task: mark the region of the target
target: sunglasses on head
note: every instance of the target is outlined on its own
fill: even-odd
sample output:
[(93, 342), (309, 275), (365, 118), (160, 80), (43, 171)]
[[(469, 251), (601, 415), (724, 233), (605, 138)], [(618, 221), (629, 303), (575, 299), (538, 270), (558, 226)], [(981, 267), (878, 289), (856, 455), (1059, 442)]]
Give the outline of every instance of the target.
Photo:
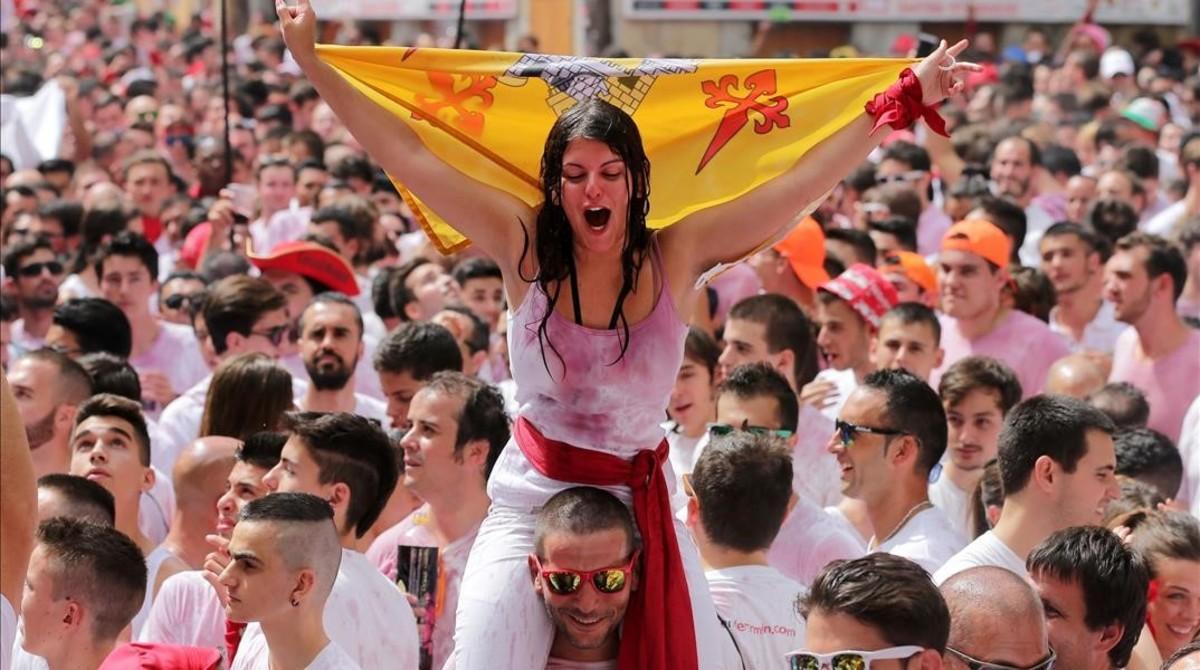
[(250, 331), (250, 335), (258, 335), (267, 339), (276, 347), (280, 346), (288, 331), (288, 325), (280, 325), (265, 331), (260, 331), (254, 330)]
[(848, 650), (825, 654), (820, 654), (804, 650), (792, 652), (787, 655), (790, 670), (869, 670), (873, 661), (907, 659), (925, 650), (921, 646), (905, 645), (870, 651)]
[(587, 571), (579, 571), (562, 569), (550, 570), (544, 569), (538, 557), (534, 556), (535, 563), (547, 588), (556, 595), (569, 595), (577, 592), (585, 582), (590, 582), (597, 591), (604, 594), (612, 594), (619, 593), (625, 588), (640, 552), (635, 550), (626, 565)]
[(1033, 665), (1024, 668), (980, 660), (966, 654), (952, 647), (947, 647), (947, 651), (959, 659), (971, 670), (1052, 670), (1056, 661), (1056, 653), (1051, 649), (1048, 657)]
[(164, 140), (165, 144), (169, 147), (179, 144), (186, 146), (192, 146), (194, 142), (193, 136), (187, 135), (167, 135)]
[(164, 298), (163, 305), (167, 308), (173, 310), (181, 310), (185, 305), (199, 305), (205, 298), (205, 294), (202, 292), (191, 294), (173, 294)]
[(40, 263), (33, 263), (20, 268), (18, 272), (22, 277), (31, 278), (40, 276), (44, 270), (55, 276), (60, 275), (63, 271), (64, 267), (59, 261), (48, 261)]
[(755, 435), (776, 437), (782, 439), (788, 439), (792, 437), (794, 433), (793, 431), (784, 429), (772, 429), (760, 426), (750, 425), (748, 421), (743, 421), (742, 426), (735, 426), (730, 424), (718, 423), (708, 423), (706, 426), (707, 431), (714, 437), (726, 436), (738, 431), (744, 431)]
[(853, 444), (857, 437), (858, 433), (873, 434), (889, 436), (895, 436), (904, 434), (905, 432), (893, 429), (878, 428), (855, 424), (838, 419), (835, 422), (835, 430), (842, 445), (848, 447)]

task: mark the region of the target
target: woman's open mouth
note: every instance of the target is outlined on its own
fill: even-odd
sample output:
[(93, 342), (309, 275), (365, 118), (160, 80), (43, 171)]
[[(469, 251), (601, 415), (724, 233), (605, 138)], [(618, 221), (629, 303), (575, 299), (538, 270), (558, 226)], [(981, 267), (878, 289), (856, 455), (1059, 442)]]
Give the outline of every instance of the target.
[(610, 209), (604, 208), (587, 208), (584, 212), (585, 220), (588, 226), (594, 231), (603, 231), (608, 224), (611, 213)]

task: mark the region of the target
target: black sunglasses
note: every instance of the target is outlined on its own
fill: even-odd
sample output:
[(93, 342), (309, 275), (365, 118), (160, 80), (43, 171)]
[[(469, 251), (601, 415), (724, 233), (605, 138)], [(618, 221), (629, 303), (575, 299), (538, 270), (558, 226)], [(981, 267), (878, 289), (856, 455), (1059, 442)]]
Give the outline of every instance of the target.
[(202, 292), (191, 294), (173, 294), (164, 298), (163, 305), (167, 308), (173, 310), (180, 310), (185, 304), (190, 305), (198, 305), (205, 300), (206, 294)]
[(63, 272), (64, 268), (63, 264), (57, 261), (49, 261), (40, 263), (33, 263), (19, 269), (18, 273), (23, 277), (30, 278), (39, 277), (46, 269), (52, 276), (58, 276)]
[(250, 334), (254, 335), (258, 335), (266, 338), (276, 347), (280, 346), (289, 329), (288, 325), (280, 325), (265, 331), (250, 330)]
[(794, 431), (783, 429), (772, 429), (760, 426), (750, 425), (746, 419), (740, 426), (721, 423), (709, 423), (706, 427), (709, 433), (716, 437), (726, 436), (738, 431), (745, 431), (755, 435), (764, 436), (771, 436), (786, 440), (792, 437)]
[(835, 422), (835, 427), (839, 440), (844, 447), (848, 447), (854, 443), (858, 433), (873, 434), (889, 436), (904, 435), (904, 431), (892, 429), (870, 427), (851, 423), (838, 419)]
[(1051, 648), (1048, 657), (1033, 665), (1022, 668), (981, 660), (968, 655), (963, 652), (951, 647), (947, 647), (946, 651), (958, 658), (971, 670), (1053, 670), (1056, 660), (1056, 652)]

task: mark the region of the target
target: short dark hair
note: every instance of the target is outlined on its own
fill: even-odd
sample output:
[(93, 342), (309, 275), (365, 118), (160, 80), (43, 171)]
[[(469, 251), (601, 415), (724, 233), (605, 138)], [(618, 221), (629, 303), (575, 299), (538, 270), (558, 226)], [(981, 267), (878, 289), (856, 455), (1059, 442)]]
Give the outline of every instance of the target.
[(1160, 172), (1159, 159), (1154, 149), (1147, 145), (1141, 144), (1132, 144), (1125, 146), (1120, 157), (1117, 162), (1118, 167), (1131, 173), (1139, 179), (1158, 179)]
[(211, 287), (203, 308), (203, 315), (215, 350), (218, 355), (223, 354), (228, 348), (227, 337), (233, 331), (247, 337), (255, 324), (266, 312), (285, 308), (286, 298), (272, 285), (264, 279), (240, 275), (235, 275), (220, 280)]
[(16, 278), (19, 272), (21, 262), (39, 249), (53, 253), (53, 248), (49, 240), (43, 236), (39, 236), (32, 239), (27, 239), (11, 245), (3, 255), (2, 265), (6, 276)]
[(1176, 498), (1183, 477), (1183, 465), (1180, 453), (1175, 444), (1165, 435), (1150, 428), (1133, 428), (1119, 431), (1113, 436), (1116, 456), (1116, 473), (1129, 476), (1154, 486), (1164, 498)]
[(716, 544), (746, 553), (768, 549), (777, 535), (787, 514), (792, 491), (793, 466), (791, 450), (778, 438), (737, 431), (726, 436), (714, 438), (703, 451), (692, 472), (691, 481), (706, 535)]
[(197, 272), (188, 270), (174, 270), (163, 279), (159, 286), (159, 295), (161, 298), (164, 287), (171, 282), (179, 280), (189, 280), (199, 282), (207, 286), (208, 280), (205, 276)]
[(931, 160), (927, 151), (922, 147), (916, 144), (902, 140), (898, 140), (887, 145), (879, 161), (892, 160), (906, 164), (912, 170), (919, 170), (928, 172), (931, 168)]
[(60, 473), (54, 473), (40, 477), (37, 481), (37, 488), (50, 490), (59, 494), (67, 503), (70, 508), (70, 518), (108, 526), (115, 525), (115, 501), (112, 493), (99, 484), (84, 477)]
[(386, 290), (391, 309), (395, 316), (406, 322), (410, 320), (405, 310), (408, 304), (416, 301), (416, 296), (406, 284), (408, 276), (418, 268), (433, 262), (427, 258), (418, 256), (390, 270)]
[(917, 252), (917, 225), (915, 221), (906, 217), (898, 216), (892, 216), (881, 220), (868, 222), (868, 228), (872, 231), (888, 234), (895, 236), (903, 250)]
[(862, 387), (882, 393), (886, 398), (885, 416), (890, 428), (914, 437), (918, 444), (917, 471), (927, 474), (938, 463), (945, 451), (948, 439), (946, 417), (941, 401), (936, 392), (918, 377), (903, 369), (883, 369), (871, 373), (862, 381)]
[(380, 516), (398, 481), (398, 474), (390, 442), (380, 426), (366, 418), (345, 412), (326, 413), (310, 412), (295, 412), (288, 415), (288, 429), (292, 435), (299, 438), (318, 466), (319, 474), (318, 479), (321, 484), (345, 483), (351, 490), (346, 515), (346, 525), (355, 530), (355, 536), (361, 538)]
[(877, 251), (874, 242), (867, 232), (858, 229), (840, 228), (830, 228), (824, 231), (826, 240), (840, 241), (851, 246), (861, 261), (873, 267), (876, 263)]
[(365, 228), (361, 219), (356, 214), (355, 209), (347, 204), (346, 200), (340, 200), (332, 204), (320, 208), (313, 213), (310, 220), (314, 224), (322, 224), (332, 222), (336, 224), (340, 235), (346, 240), (359, 240), (370, 239), (370, 230)]
[(721, 352), (720, 347), (709, 333), (694, 326), (689, 326), (688, 333), (685, 339), (684, 355), (685, 359), (704, 365), (710, 377), (710, 382), (713, 378)]
[(364, 324), (361, 311), (356, 303), (348, 297), (340, 292), (330, 291), (324, 291), (316, 294), (310, 301), (304, 309), (300, 316), (299, 321), (302, 331), (303, 329), (303, 316), (314, 306), (320, 304), (335, 304), (344, 306), (350, 308), (355, 318), (355, 322), (358, 328), (358, 339), (361, 341), (364, 335)]
[(762, 397), (769, 397), (775, 399), (781, 429), (795, 432), (798, 426), (799, 406), (797, 396), (783, 376), (767, 363), (752, 363), (738, 366), (731, 371), (718, 387), (718, 396), (729, 394), (740, 399), (748, 399)]
[(114, 528), (61, 517), (42, 521), (37, 530), (37, 543), (47, 554), (53, 576), (53, 598), (58, 599), (68, 596), (85, 602), (94, 613), (91, 633), (94, 640), (101, 641), (113, 640), (128, 626), (142, 606), (147, 586), (147, 567), (141, 551), (131, 539)]
[(1153, 280), (1165, 273), (1172, 278), (1174, 300), (1177, 301), (1181, 295), (1187, 278), (1187, 267), (1182, 253), (1179, 247), (1160, 236), (1142, 232), (1134, 232), (1119, 239), (1115, 246), (1116, 250), (1129, 251), (1138, 248), (1146, 248), (1147, 256), (1144, 266), (1149, 278)]
[(1038, 458), (1044, 455), (1055, 461), (1068, 473), (1074, 472), (1079, 461), (1087, 452), (1086, 434), (1090, 429), (1112, 435), (1116, 428), (1108, 417), (1083, 401), (1072, 397), (1051, 394), (1034, 396), (1016, 405), (1007, 415), (998, 439), (998, 457), (1003, 488), (1007, 497), (1021, 491), (1029, 481)]
[(120, 419), (131, 425), (134, 431), (133, 437), (138, 444), (140, 464), (148, 468), (151, 464), (151, 444), (146, 422), (140, 404), (136, 401), (109, 393), (101, 393), (91, 397), (80, 405), (77, 411), (74, 426), (76, 430), (86, 419), (94, 417), (112, 417)]
[(445, 305), (444, 310), (462, 315), (471, 322), (471, 331), (465, 335), (465, 343), (469, 353), (473, 355), (482, 351), (487, 351), (490, 347), (490, 335), (491, 331), (487, 323), (470, 309), (462, 305)]
[(97, 278), (102, 280), (104, 275), (104, 261), (113, 256), (120, 256), (137, 258), (147, 270), (151, 282), (157, 281), (159, 269), (158, 253), (154, 246), (144, 237), (131, 231), (123, 231), (114, 236), (108, 243), (102, 246), (95, 257), (94, 268)]
[(1139, 218), (1137, 213), (1130, 204), (1122, 200), (1112, 199), (1097, 199), (1090, 206), (1084, 218), (1087, 225), (1106, 241), (1110, 248), (1114, 246), (1118, 240), (1136, 231)]
[(1090, 253), (1098, 254), (1105, 261), (1111, 252), (1110, 247), (1106, 240), (1089, 228), (1077, 223), (1065, 221), (1061, 221), (1051, 225), (1042, 235), (1043, 240), (1055, 237), (1071, 235), (1076, 237), (1084, 243)]
[(766, 346), (771, 354), (786, 350), (792, 350), (795, 359), (794, 368), (795, 383), (799, 389), (815, 377), (818, 370), (816, 345), (812, 323), (795, 302), (779, 294), (764, 294), (749, 297), (735, 304), (730, 311), (728, 318), (750, 321), (764, 326)]
[(292, 521), (309, 522), (332, 521), (334, 516), (332, 507), (329, 502), (317, 496), (305, 493), (291, 492), (276, 492), (247, 503), (238, 516), (238, 521)]
[(1018, 253), (1024, 242), (1027, 232), (1027, 219), (1024, 209), (1011, 199), (988, 194), (981, 197), (974, 207), (983, 210), (989, 220), (1008, 236), (1012, 239), (1011, 254), (1011, 260), (1017, 261)]
[(935, 344), (940, 344), (942, 330), (940, 322), (935, 311), (926, 305), (916, 302), (902, 302), (888, 310), (881, 319), (881, 326), (884, 321), (894, 319), (905, 325), (924, 324), (931, 330), (934, 336)]
[(84, 211), (80, 203), (69, 200), (58, 199), (40, 205), (38, 209), (38, 217), (44, 219), (51, 219), (59, 222), (63, 230), (64, 236), (71, 237), (79, 234)]
[(545, 558), (544, 549), (545, 537), (556, 532), (563, 532), (575, 535), (584, 535), (614, 529), (623, 530), (630, 552), (638, 547), (633, 519), (628, 508), (612, 494), (602, 489), (583, 486), (566, 488), (550, 497), (537, 513), (534, 534), (534, 551), (539, 558)]
[(142, 393), (139, 376), (127, 360), (105, 351), (98, 351), (81, 356), (78, 361), (91, 378), (93, 393), (110, 393), (141, 403)]
[(1022, 398), (1022, 388), (1019, 380), (1011, 368), (999, 360), (984, 356), (969, 356), (958, 361), (947, 369), (939, 383), (938, 393), (947, 406), (952, 407), (963, 401), (970, 392), (978, 389), (988, 391), (994, 394), (1002, 416), (1007, 414)]
[(236, 459), (264, 470), (270, 470), (280, 461), (282, 449), (287, 440), (287, 433), (268, 431), (261, 431), (248, 435), (235, 452)]
[(495, 387), (457, 371), (439, 371), (431, 377), (423, 392), (433, 391), (459, 398), (464, 403), (457, 421), (458, 425), (454, 451), (456, 458), (460, 457), (461, 451), (468, 442), (482, 440), (488, 442), (488, 453), (484, 473), (485, 479), (489, 478), (493, 467), (510, 436), (509, 422), (503, 397)]
[[(1082, 171), (1082, 164), (1074, 150), (1057, 144), (1051, 144), (1046, 147), (1043, 153), (1043, 164), (1048, 173), (1055, 175), (1064, 175), (1068, 177), (1079, 175)], [(1063, 96), (1073, 102), (1076, 100), (1073, 96)]]
[(82, 403), (94, 393), (93, 382), (87, 371), (76, 361), (63, 353), (47, 348), (43, 348), (22, 354), (17, 360), (30, 359), (48, 363), (56, 367), (58, 372), (55, 378), (55, 383), (57, 392), (56, 403), (75, 405)]
[(462, 353), (452, 335), (445, 327), (429, 322), (409, 322), (390, 334), (379, 344), (374, 361), (374, 366), (377, 372), (394, 374), (407, 373), (417, 380), (428, 380), (434, 373), (445, 370), (461, 371), (463, 366)]
[(1060, 581), (1077, 583), (1082, 592), (1085, 605), (1084, 624), (1093, 631), (1114, 623), (1123, 625), (1122, 640), (1107, 653), (1114, 668), (1126, 667), (1145, 620), (1149, 573), (1143, 558), (1128, 547), (1110, 530), (1094, 526), (1069, 528), (1055, 532), (1034, 548), (1026, 561), (1026, 567), (1031, 576), (1042, 574)]
[(1149, 421), (1150, 406), (1143, 392), (1128, 382), (1110, 382), (1088, 396), (1087, 402), (1110, 418), (1117, 428), (1122, 429), (1145, 427)]
[(373, 182), (374, 172), (370, 163), (365, 157), (355, 154), (351, 154), (344, 157), (332, 166), (330, 175), (339, 180), (348, 181), (353, 178), (359, 178), (368, 183)]
[(857, 559), (835, 561), (826, 566), (815, 579), (808, 593), (800, 599), (800, 612), (807, 620), (815, 611), (846, 616), (875, 629), (891, 645), (916, 645), (944, 653), (949, 638), (950, 616), (944, 599), (924, 569), (910, 560), (880, 551)]
[(1144, 558), (1150, 570), (1151, 579), (1158, 576), (1158, 562), (1164, 558), (1196, 562), (1200, 561), (1200, 521), (1187, 512), (1172, 510), (1139, 510), (1119, 520), (1115, 520), (1112, 524), (1128, 526), (1132, 531), (1131, 547)]
[(451, 274), (461, 287), (469, 280), (482, 278), (503, 279), (502, 273), (499, 267), (493, 260), (483, 257), (474, 257), (462, 261), (454, 267)]
[(107, 300), (89, 297), (90, 298), (73, 298), (57, 306), (53, 313), (53, 323), (72, 333), (79, 344), (82, 354), (103, 351), (128, 359), (132, 348), (132, 331), (129, 320), (117, 306)]

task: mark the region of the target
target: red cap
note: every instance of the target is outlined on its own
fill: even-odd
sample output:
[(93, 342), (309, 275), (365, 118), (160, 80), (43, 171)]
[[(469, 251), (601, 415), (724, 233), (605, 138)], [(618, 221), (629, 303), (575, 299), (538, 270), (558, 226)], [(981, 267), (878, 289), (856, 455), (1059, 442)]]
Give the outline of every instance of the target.
[(824, 268), (825, 254), (825, 237), (819, 223), (811, 217), (805, 217), (786, 237), (774, 245), (774, 250), (788, 260), (790, 266), (797, 277), (805, 286), (815, 290), (831, 279)]
[(359, 294), (359, 288), (352, 268), (347, 261), (335, 252), (319, 244), (311, 242), (296, 241), (282, 243), (276, 246), (269, 255), (260, 256), (248, 251), (247, 256), (248, 260), (262, 271), (277, 270), (294, 273), (311, 279), (348, 296), (355, 296)]
[(202, 254), (207, 245), (212, 232), (210, 223), (206, 221), (193, 227), (186, 237), (179, 253), (179, 260), (182, 265), (197, 271)]
[(893, 285), (877, 270), (865, 264), (855, 263), (836, 278), (821, 286), (820, 290), (829, 292), (846, 301), (856, 313), (863, 317), (873, 328), (877, 329), (884, 314), (899, 302), (898, 295)]
[(119, 647), (106, 657), (98, 670), (215, 670), (220, 667), (221, 655), (216, 649), (202, 648), (152, 643), (130, 643)]

